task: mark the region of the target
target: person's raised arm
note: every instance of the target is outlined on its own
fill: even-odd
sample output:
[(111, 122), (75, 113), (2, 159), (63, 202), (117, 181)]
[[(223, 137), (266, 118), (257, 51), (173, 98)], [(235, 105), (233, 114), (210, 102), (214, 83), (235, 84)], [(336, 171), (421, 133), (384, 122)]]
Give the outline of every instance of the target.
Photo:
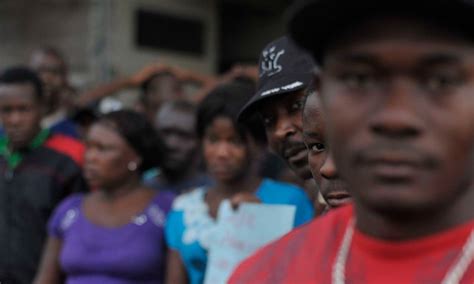
[(190, 99), (195, 102), (199, 102), (202, 98), (206, 96), (210, 90), (212, 90), (219, 82), (219, 80), (216, 76), (208, 75), (177, 67), (173, 67), (172, 72), (183, 84), (190, 83), (199, 87)]
[(218, 77), (203, 75), (194, 72), (186, 71), (190, 73), (187, 74), (188, 78), (189, 78), (200, 79), (202, 83), (199, 89), (193, 96), (193, 101), (198, 102), (202, 100), (208, 93), (218, 85), (232, 81), (240, 77), (244, 77), (257, 82), (258, 80), (258, 68), (253, 65), (234, 65), (230, 70), (223, 74)]
[(120, 91), (125, 89), (138, 87), (151, 77), (156, 74), (167, 71), (170, 67), (168, 65), (161, 63), (154, 63), (144, 67), (136, 73), (130, 76), (117, 79), (108, 83), (106, 83), (85, 92), (80, 95), (75, 102), (76, 107), (83, 107), (89, 104), (104, 98), (112, 95)]

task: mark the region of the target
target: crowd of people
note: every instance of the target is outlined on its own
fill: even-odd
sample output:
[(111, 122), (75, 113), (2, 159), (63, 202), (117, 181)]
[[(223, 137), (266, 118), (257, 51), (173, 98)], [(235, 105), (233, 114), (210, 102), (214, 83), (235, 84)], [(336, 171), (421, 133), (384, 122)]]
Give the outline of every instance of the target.
[[(304, 0), (290, 6), (287, 33), (264, 46), (257, 66), (237, 66), (222, 76), (212, 77), (164, 63), (152, 63), (136, 73), (81, 92), (69, 84), (67, 62), (55, 47), (38, 48), (24, 65), (4, 67), (0, 74), (0, 284), (171, 283), (205, 283), (210, 251), (219, 227), (220, 209), (226, 202), (237, 212), (243, 204), (284, 205), (295, 210), (290, 233), (257, 249), (236, 267), (228, 279), (229, 283), (474, 283), (474, 132), (474, 36), (470, 27), (474, 18), (474, 2), (461, 0), (413, 1), (395, 0)], [(103, 113), (98, 102), (126, 88), (137, 88), (136, 106)], [(197, 86), (190, 95), (184, 91), (186, 84)]]

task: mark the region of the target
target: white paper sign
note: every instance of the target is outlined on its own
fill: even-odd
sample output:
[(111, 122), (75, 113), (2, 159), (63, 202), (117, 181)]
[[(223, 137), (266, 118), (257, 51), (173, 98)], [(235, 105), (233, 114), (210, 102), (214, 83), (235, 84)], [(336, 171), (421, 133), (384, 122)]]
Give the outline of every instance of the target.
[(240, 262), (249, 256), (259, 248), (280, 237), (287, 233), (292, 229), (295, 217), (296, 207), (292, 205), (272, 205), (256, 203), (241, 203), (237, 211), (232, 209), (229, 201), (223, 201), (220, 206), (218, 212), (216, 234), (213, 238), (212, 244), (210, 245), (205, 279), (204, 284), (215, 284), (226, 283), (234, 270)]

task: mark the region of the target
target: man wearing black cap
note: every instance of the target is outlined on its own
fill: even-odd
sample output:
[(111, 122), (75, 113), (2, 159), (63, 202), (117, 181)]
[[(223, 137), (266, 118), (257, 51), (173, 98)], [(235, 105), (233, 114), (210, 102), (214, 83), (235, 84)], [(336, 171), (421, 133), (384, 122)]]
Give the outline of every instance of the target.
[(231, 279), (232, 283), (474, 283), (474, 181), (474, 33), (471, 28), (474, 20), (474, 1), (461, 0), (412, 1), (398, 0), (376, 1), (321, 0), (305, 2), (293, 10), (290, 26), (290, 33), (297, 43), (308, 49), (322, 68), (317, 80), (332, 153), (340, 175), (345, 179), (354, 198), (354, 205), (337, 209), (273, 243), (242, 264)]
[(239, 120), (243, 122), (250, 116), (258, 115), (262, 118), (271, 150), (281, 157), (302, 181), (310, 180), (312, 176), (308, 165), (307, 150), (302, 138), (302, 109), (305, 97), (305, 91), (311, 81), (314, 64), (309, 54), (298, 48), (285, 36), (278, 39), (268, 44), (262, 51), (259, 62), (259, 72), (258, 89), (256, 93), (244, 107), (239, 115)]

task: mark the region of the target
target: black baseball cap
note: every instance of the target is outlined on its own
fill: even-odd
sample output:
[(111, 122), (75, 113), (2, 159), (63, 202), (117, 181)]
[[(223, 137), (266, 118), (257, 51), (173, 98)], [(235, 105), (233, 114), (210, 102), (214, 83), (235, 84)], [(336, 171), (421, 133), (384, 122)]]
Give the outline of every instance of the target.
[(312, 72), (315, 66), (310, 54), (296, 46), (289, 37), (284, 36), (270, 43), (262, 50), (259, 61), (259, 79), (256, 94), (244, 105), (239, 114), (238, 119), (242, 121), (246, 120), (250, 114), (254, 114), (256, 106), (264, 102), (263, 101), (268, 98), (304, 89), (309, 85), (312, 79)]
[(407, 16), (422, 19), (446, 27), (474, 38), (474, 0), (358, 0), (301, 0), (292, 5), (287, 13), (289, 35), (298, 45), (311, 53), (316, 62), (320, 64), (326, 48), (335, 36), (343, 32), (349, 31), (351, 27), (363, 21), (374, 17), (387, 16)]

